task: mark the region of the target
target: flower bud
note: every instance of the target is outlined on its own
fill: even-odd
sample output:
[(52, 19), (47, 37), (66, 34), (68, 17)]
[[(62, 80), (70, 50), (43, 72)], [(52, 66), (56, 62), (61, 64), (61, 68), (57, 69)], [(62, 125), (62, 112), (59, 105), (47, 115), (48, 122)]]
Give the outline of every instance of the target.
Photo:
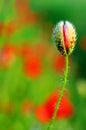
[(60, 52), (62, 55), (67, 56), (65, 55), (70, 55), (71, 51), (72, 52), (75, 45), (76, 37), (76, 32), (74, 27), (71, 23), (67, 21), (66, 22), (60, 21), (62, 22), (59, 22), (56, 26), (53, 31), (53, 39), (55, 43), (57, 48)]

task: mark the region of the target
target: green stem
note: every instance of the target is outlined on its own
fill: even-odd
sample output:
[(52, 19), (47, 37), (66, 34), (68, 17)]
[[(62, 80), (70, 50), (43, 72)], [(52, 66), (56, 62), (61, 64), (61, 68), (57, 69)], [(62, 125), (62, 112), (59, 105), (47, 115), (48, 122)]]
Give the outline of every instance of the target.
[(60, 101), (64, 91), (67, 79), (68, 71), (68, 56), (65, 56), (65, 67), (64, 74), (64, 78), (61, 90), (60, 91), (56, 104), (55, 108), (54, 113), (48, 127), (47, 130), (50, 130), (53, 123), (56, 117), (56, 115), (59, 105)]

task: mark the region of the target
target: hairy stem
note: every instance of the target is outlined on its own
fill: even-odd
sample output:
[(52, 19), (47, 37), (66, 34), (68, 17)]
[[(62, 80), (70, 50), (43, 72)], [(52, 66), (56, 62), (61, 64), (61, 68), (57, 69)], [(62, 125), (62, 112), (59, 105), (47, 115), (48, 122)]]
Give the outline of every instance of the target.
[(47, 130), (50, 130), (54, 121), (56, 117), (56, 115), (59, 105), (60, 101), (64, 91), (66, 84), (68, 73), (68, 56), (65, 56), (65, 67), (64, 74), (64, 78), (61, 90), (60, 91), (56, 104), (55, 108), (54, 113), (48, 127)]

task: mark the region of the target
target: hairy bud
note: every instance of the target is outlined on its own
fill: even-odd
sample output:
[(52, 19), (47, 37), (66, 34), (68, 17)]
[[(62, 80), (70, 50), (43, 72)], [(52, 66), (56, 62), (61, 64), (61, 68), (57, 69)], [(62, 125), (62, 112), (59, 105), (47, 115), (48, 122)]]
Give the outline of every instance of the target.
[(55, 43), (57, 48), (60, 52), (62, 55), (67, 56), (65, 55), (70, 55), (74, 48), (76, 40), (76, 32), (74, 27), (70, 22), (66, 21), (67, 22), (60, 21), (56, 26), (53, 31), (53, 39)]

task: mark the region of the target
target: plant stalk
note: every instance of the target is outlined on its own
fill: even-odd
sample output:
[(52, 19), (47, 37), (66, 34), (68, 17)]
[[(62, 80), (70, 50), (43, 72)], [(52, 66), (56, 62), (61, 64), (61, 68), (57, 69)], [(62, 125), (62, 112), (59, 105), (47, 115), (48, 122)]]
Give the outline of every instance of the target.
[(65, 56), (65, 66), (64, 73), (64, 77), (61, 90), (60, 91), (56, 104), (55, 108), (54, 113), (48, 127), (47, 130), (50, 130), (53, 124), (56, 117), (56, 115), (60, 102), (61, 99), (66, 85), (68, 73), (68, 56), (69, 55)]

